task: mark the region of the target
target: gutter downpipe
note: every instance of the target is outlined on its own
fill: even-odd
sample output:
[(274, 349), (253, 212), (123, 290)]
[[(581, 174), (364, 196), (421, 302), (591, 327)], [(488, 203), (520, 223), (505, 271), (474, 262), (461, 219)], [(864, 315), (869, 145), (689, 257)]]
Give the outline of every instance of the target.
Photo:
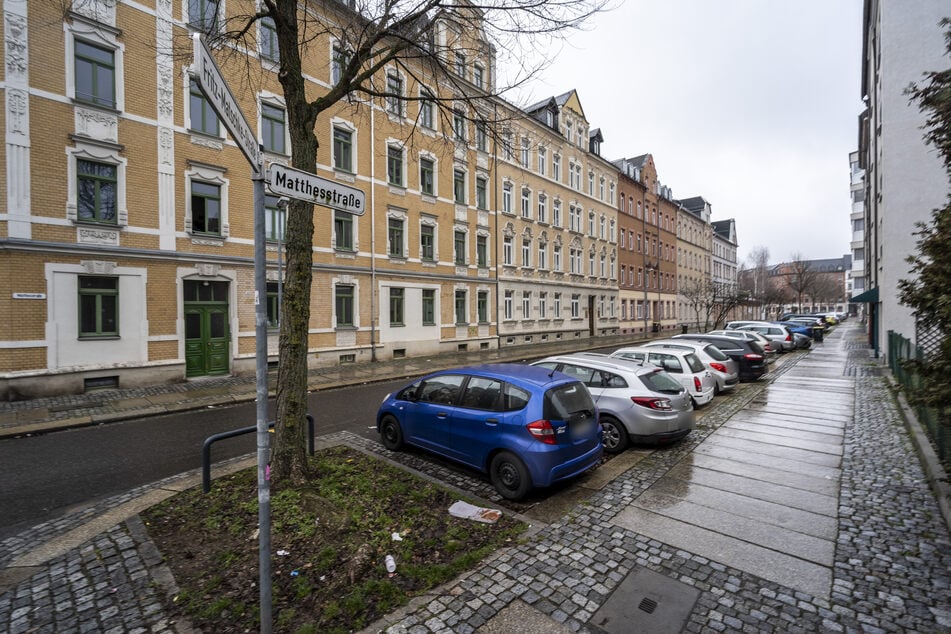
[(370, 342), (371, 362), (376, 362), (376, 301), (376, 261), (375, 238), (376, 229), (375, 216), (376, 207), (375, 202), (375, 114), (374, 107), (371, 102), (370, 108), (371, 166), (370, 188), (371, 230), (371, 257), (370, 270), (371, 276), (370, 299)]

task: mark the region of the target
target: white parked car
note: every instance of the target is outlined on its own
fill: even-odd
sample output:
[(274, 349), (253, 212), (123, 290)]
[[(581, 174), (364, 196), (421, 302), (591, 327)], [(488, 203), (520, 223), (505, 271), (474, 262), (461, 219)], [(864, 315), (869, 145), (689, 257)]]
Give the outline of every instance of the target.
[(642, 343), (639, 347), (674, 348), (678, 348), (690, 350), (696, 353), (715, 380), (715, 395), (732, 390), (739, 382), (739, 364), (714, 345), (708, 342), (671, 339), (663, 339)]
[(652, 364), (664, 370), (687, 390), (695, 407), (704, 405), (713, 399), (716, 389), (716, 381), (700, 359), (695, 351), (677, 348), (632, 347), (618, 350), (612, 353), (611, 357), (633, 359)]

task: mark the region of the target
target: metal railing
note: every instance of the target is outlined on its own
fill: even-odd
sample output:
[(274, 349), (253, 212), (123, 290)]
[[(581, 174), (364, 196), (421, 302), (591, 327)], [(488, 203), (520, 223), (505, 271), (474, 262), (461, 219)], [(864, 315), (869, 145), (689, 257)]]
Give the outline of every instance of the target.
[[(204, 441), (202, 449), (202, 482), (203, 492), (207, 494), (210, 490), (211, 476), (211, 447), (215, 442), (239, 436), (257, 431), (257, 426), (254, 425), (212, 435)], [(307, 414), (308, 436), (307, 434), (308, 445), (307, 449), (308, 455), (313, 456), (315, 449), (315, 423), (312, 415)], [(275, 425), (274, 421), (267, 424), (269, 429), (273, 429)]]
[[(920, 384), (920, 378), (914, 370), (902, 362), (913, 359), (920, 361), (924, 359), (924, 353), (920, 347), (914, 345), (911, 341), (900, 334), (890, 330), (888, 334), (888, 363), (895, 379), (904, 387), (913, 392)], [(943, 462), (947, 463), (951, 458), (951, 431), (947, 422), (943, 420), (940, 412), (934, 408), (912, 404), (916, 416), (925, 428), (934, 445), (939, 458)]]

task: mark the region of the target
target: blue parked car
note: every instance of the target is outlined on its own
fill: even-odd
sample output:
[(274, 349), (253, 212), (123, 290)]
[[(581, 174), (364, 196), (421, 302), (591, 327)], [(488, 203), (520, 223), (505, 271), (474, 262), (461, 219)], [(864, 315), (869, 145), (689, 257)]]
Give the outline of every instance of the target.
[(546, 487), (555, 482), (576, 476), (600, 463), (603, 451), (596, 407), (586, 387), (578, 380), (552, 370), (520, 364), (491, 364), (453, 369), (430, 374), (385, 397), (377, 415), (377, 430), (386, 449), (397, 451), (408, 443), (488, 473), (494, 487), (504, 498), (520, 500), (534, 487)]

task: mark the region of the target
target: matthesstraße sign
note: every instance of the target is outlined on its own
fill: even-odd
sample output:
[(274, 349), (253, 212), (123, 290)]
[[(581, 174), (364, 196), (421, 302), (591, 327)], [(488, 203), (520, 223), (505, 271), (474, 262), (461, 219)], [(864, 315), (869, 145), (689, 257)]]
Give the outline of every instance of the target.
[(358, 189), (316, 176), (312, 174), (272, 162), (268, 168), (267, 181), (270, 190), (275, 194), (309, 202), (359, 216), (364, 214), (366, 206), (365, 193)]

